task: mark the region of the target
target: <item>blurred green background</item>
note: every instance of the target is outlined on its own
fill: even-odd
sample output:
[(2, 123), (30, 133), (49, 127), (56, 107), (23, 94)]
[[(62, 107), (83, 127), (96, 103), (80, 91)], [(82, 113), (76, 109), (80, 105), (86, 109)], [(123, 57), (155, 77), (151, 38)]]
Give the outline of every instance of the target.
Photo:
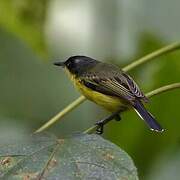
[[(180, 25), (179, 21), (180, 15), (179, 9), (180, 5), (180, 0), (143, 0), (130, 0), (126, 1), (112, 0), (37, 0), (0, 0), (0, 130), (2, 134), (8, 132), (9, 136), (18, 136), (19, 132), (26, 132), (31, 133), (79, 96), (79, 93), (75, 90), (63, 71), (52, 65), (52, 62), (58, 59), (63, 60), (72, 55), (87, 55), (103, 61), (112, 62), (122, 67), (136, 59), (170, 43), (180, 40)], [(180, 107), (180, 90), (175, 90), (152, 98), (147, 107), (151, 111), (166, 130), (163, 134), (159, 134), (149, 131), (145, 124), (140, 120), (134, 112), (124, 113), (122, 122), (113, 122), (107, 125), (104, 137), (118, 145), (131, 155), (138, 169), (140, 179), (147, 180), (175, 180), (180, 178), (180, 115), (179, 111)], [(135, 69), (128, 74), (131, 74), (145, 92), (152, 90), (166, 84), (177, 82), (180, 80), (180, 51), (163, 56), (153, 61)], [(62, 119), (64, 120), (56, 124), (47, 131), (59, 135), (66, 135), (81, 132), (89, 127), (97, 120), (108, 114), (91, 102), (87, 101)]]

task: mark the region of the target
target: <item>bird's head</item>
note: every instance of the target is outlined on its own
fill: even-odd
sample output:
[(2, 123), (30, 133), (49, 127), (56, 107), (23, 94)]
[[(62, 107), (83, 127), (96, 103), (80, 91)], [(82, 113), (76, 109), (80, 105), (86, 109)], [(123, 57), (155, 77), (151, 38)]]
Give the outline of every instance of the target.
[(85, 56), (73, 56), (69, 57), (65, 62), (55, 62), (54, 65), (59, 66), (66, 68), (69, 72), (75, 75), (79, 75), (84, 72), (96, 65), (98, 62), (98, 61), (89, 57)]

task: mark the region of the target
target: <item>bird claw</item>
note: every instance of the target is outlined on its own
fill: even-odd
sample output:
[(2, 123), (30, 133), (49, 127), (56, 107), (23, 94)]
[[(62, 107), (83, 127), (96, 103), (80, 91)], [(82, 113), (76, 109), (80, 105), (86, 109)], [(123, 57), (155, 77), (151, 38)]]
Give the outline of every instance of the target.
[(97, 121), (95, 125), (97, 126), (96, 133), (96, 134), (100, 135), (103, 134), (104, 124), (102, 121), (98, 121), (98, 123)]
[(96, 122), (95, 125), (97, 126), (96, 133), (96, 134), (100, 134), (98, 135), (103, 134), (104, 126), (106, 124), (111, 120), (112, 120), (114, 117), (116, 121), (120, 121), (121, 119), (120, 115), (116, 113), (120, 113), (118, 112), (115, 113), (111, 115), (106, 118)]

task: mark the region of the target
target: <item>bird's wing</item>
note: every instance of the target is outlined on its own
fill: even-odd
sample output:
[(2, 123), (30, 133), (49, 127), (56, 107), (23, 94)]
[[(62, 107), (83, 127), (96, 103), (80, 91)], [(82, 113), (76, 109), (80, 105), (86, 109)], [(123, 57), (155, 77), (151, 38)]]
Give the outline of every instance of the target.
[(94, 70), (84, 74), (81, 76), (81, 80), (84, 84), (86, 86), (98, 92), (109, 95), (114, 96), (120, 97), (128, 101), (132, 102), (137, 98), (144, 99), (142, 100), (146, 99), (146, 98), (142, 92), (140, 90), (137, 85), (130, 76), (127, 75), (119, 70), (110, 68), (108, 72), (107, 69), (104, 71), (94, 71)]
[(129, 89), (134, 95), (135, 96), (138, 98), (142, 98), (145, 102), (146, 101), (148, 100), (146, 96), (144, 94), (139, 88), (135, 81), (128, 75), (124, 73), (123, 74), (124, 78), (125, 76), (125, 81), (127, 81), (127, 84)]

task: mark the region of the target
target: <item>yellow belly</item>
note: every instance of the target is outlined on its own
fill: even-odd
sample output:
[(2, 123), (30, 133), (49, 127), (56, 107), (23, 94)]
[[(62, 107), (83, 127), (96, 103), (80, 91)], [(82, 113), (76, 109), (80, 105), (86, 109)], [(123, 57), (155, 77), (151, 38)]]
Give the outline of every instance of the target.
[(78, 81), (76, 80), (74, 84), (75, 84), (76, 88), (88, 99), (103, 107), (109, 111), (113, 112), (117, 111), (121, 109), (123, 112), (126, 108), (127, 110), (127, 105), (124, 104), (123, 100), (117, 97), (109, 96), (110, 95), (105, 95), (101, 93), (94, 91), (89, 88), (88, 88), (83, 85)]

